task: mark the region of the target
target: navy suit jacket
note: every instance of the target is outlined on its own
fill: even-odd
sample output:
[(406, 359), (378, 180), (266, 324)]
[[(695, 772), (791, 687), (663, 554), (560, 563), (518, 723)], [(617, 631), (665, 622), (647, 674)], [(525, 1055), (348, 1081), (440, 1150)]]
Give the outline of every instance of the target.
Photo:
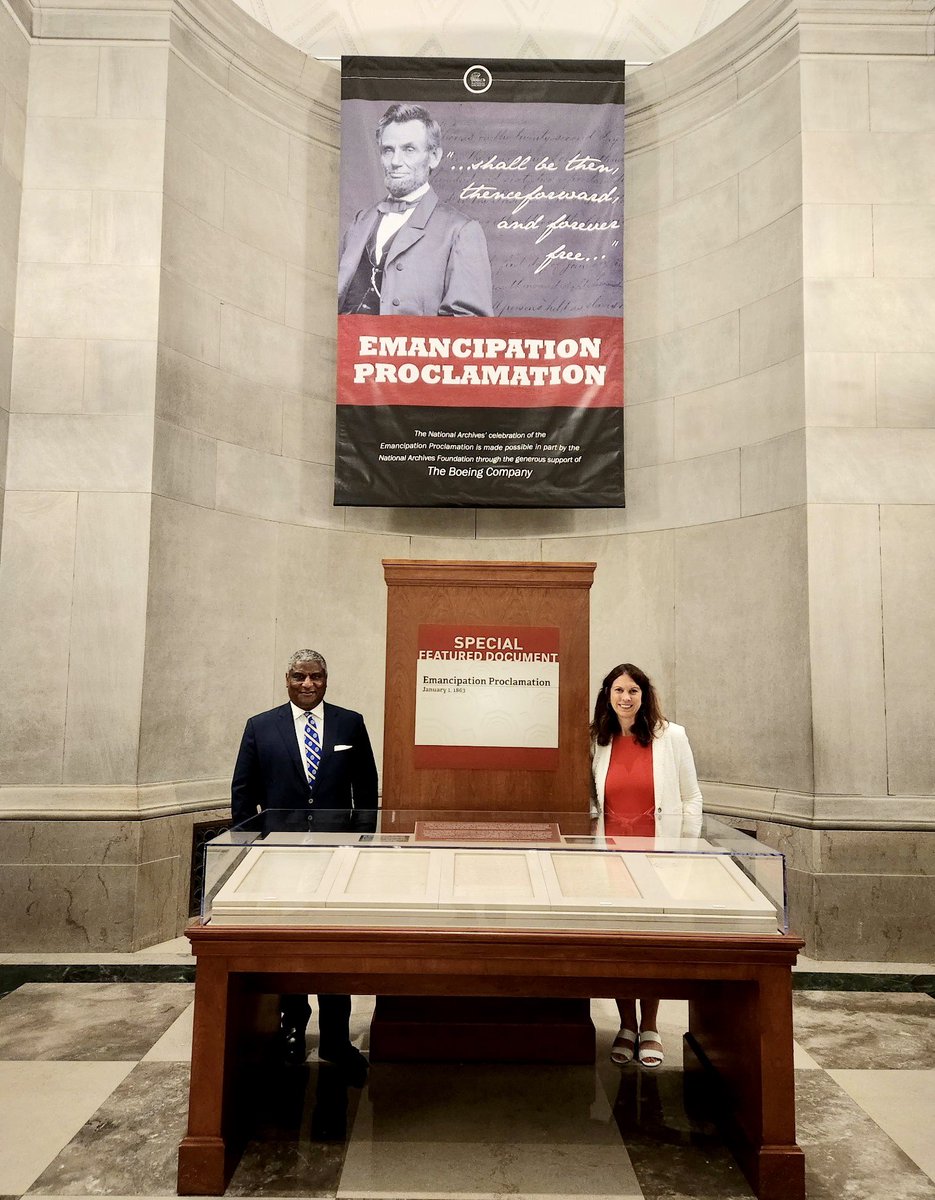
[(292, 709), (289, 702), (247, 720), (231, 784), (231, 806), (235, 826), (255, 816), (257, 811), (278, 810), (295, 818), (295, 827), (332, 832), (350, 830), (372, 831), (375, 827), (378, 788), (376, 763), (362, 714), (324, 702), (324, 733), (321, 758), (315, 781), (310, 791), (297, 743)]

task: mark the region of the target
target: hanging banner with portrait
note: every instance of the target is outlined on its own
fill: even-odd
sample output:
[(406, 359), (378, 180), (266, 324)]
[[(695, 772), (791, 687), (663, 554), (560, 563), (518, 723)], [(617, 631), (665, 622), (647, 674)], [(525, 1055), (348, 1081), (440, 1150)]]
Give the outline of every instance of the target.
[(623, 356), (624, 66), (623, 62), (429, 59), (352, 57), (342, 59), (341, 162), (335, 479), (335, 504), (360, 506), (521, 507), (620, 507), (624, 505)]

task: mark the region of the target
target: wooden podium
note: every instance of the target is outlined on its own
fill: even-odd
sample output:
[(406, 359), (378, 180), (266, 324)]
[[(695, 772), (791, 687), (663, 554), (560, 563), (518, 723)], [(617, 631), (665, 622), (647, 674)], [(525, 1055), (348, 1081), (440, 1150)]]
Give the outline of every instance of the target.
[[(384, 560), (384, 573), (388, 588), (385, 722), (383, 776), (384, 831), (390, 831), (386, 821), (404, 821), (416, 813), (454, 819), (461, 814), (500, 815), (523, 814), (527, 820), (541, 820), (562, 812), (566, 821), (576, 813), (586, 834), (590, 799), (589, 733), (589, 595), (595, 563), (550, 563)], [(503, 628), (556, 631), (558, 651), (558, 737), (550, 763), (503, 766), (502, 747), (476, 747), (471, 766), (432, 765), (428, 748), (416, 746), (416, 704), (420, 630), (441, 626), (462, 628), (465, 632)], [(458, 663), (441, 660), (439, 667), (457, 670)]]
[[(385, 722), (381, 829), (385, 832), (411, 832), (417, 821), (484, 822), (560, 822), (564, 833), (587, 834), (590, 827), (589, 696), (589, 593), (596, 564), (462, 561), (383, 560), (388, 591)], [(594, 1056), (594, 1032), (587, 1000), (476, 997), (470, 1000), (449, 998), (377, 997), (370, 1046), (372, 1060), (591, 1062)], [(549, 746), (510, 745), (427, 745), (416, 738), (420, 656), (428, 645), (457, 645), (459, 640), (554, 649), (538, 657), (551, 660), (551, 682), (557, 682), (557, 719)], [(438, 678), (464, 673), (511, 650), (469, 648), (462, 657), (434, 659)]]

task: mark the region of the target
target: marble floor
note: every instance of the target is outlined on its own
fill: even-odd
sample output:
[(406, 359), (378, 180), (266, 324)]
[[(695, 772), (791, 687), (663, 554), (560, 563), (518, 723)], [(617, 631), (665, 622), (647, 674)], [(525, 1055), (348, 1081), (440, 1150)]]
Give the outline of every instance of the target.
[[(308, 1062), (303, 1068), (271, 1068), (257, 1081), (258, 1117), (227, 1194), (234, 1196), (372, 1198), (376, 1200), (484, 1200), (491, 1197), (585, 1200), (718, 1200), (753, 1195), (710, 1121), (706, 1097), (682, 1070), (680, 1040), (687, 1016), (683, 1002), (663, 1001), (659, 1024), (669, 1052), (665, 1067), (657, 1073), (612, 1066), (607, 1055), (617, 1021), (610, 1001), (594, 1001), (600, 1053), (596, 1067), (374, 1065), (363, 1088), (349, 1087), (334, 1067), (318, 1062), (312, 1035)], [(175, 1194), (176, 1148), (185, 1128), (193, 988), (190, 982), (120, 982), (116, 963), (113, 982), (20, 982), (0, 998), (0, 1197), (155, 1197)], [(809, 990), (795, 992), (798, 1140), (805, 1152), (809, 1200), (935, 1200), (935, 998), (921, 991)], [(353, 1040), (366, 1051), (371, 1001), (355, 1001)], [(126, 958), (165, 966), (177, 948)], [(5, 956), (0, 965), (8, 970), (19, 956)]]

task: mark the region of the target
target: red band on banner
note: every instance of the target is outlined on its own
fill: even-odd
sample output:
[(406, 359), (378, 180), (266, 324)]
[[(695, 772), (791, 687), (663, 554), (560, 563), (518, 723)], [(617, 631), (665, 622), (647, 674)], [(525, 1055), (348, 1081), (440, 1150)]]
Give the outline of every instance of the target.
[(404, 317), (345, 315), (338, 316), (338, 358), (337, 401), (338, 405), (476, 408), (619, 408), (623, 401), (623, 322), (620, 318), (591, 316), (571, 319), (511, 318)]
[(558, 748), (438, 746), (415, 746), (414, 751), (414, 764), (415, 768), (509, 770), (523, 769), (532, 770), (556, 770), (559, 765), (559, 753)]

